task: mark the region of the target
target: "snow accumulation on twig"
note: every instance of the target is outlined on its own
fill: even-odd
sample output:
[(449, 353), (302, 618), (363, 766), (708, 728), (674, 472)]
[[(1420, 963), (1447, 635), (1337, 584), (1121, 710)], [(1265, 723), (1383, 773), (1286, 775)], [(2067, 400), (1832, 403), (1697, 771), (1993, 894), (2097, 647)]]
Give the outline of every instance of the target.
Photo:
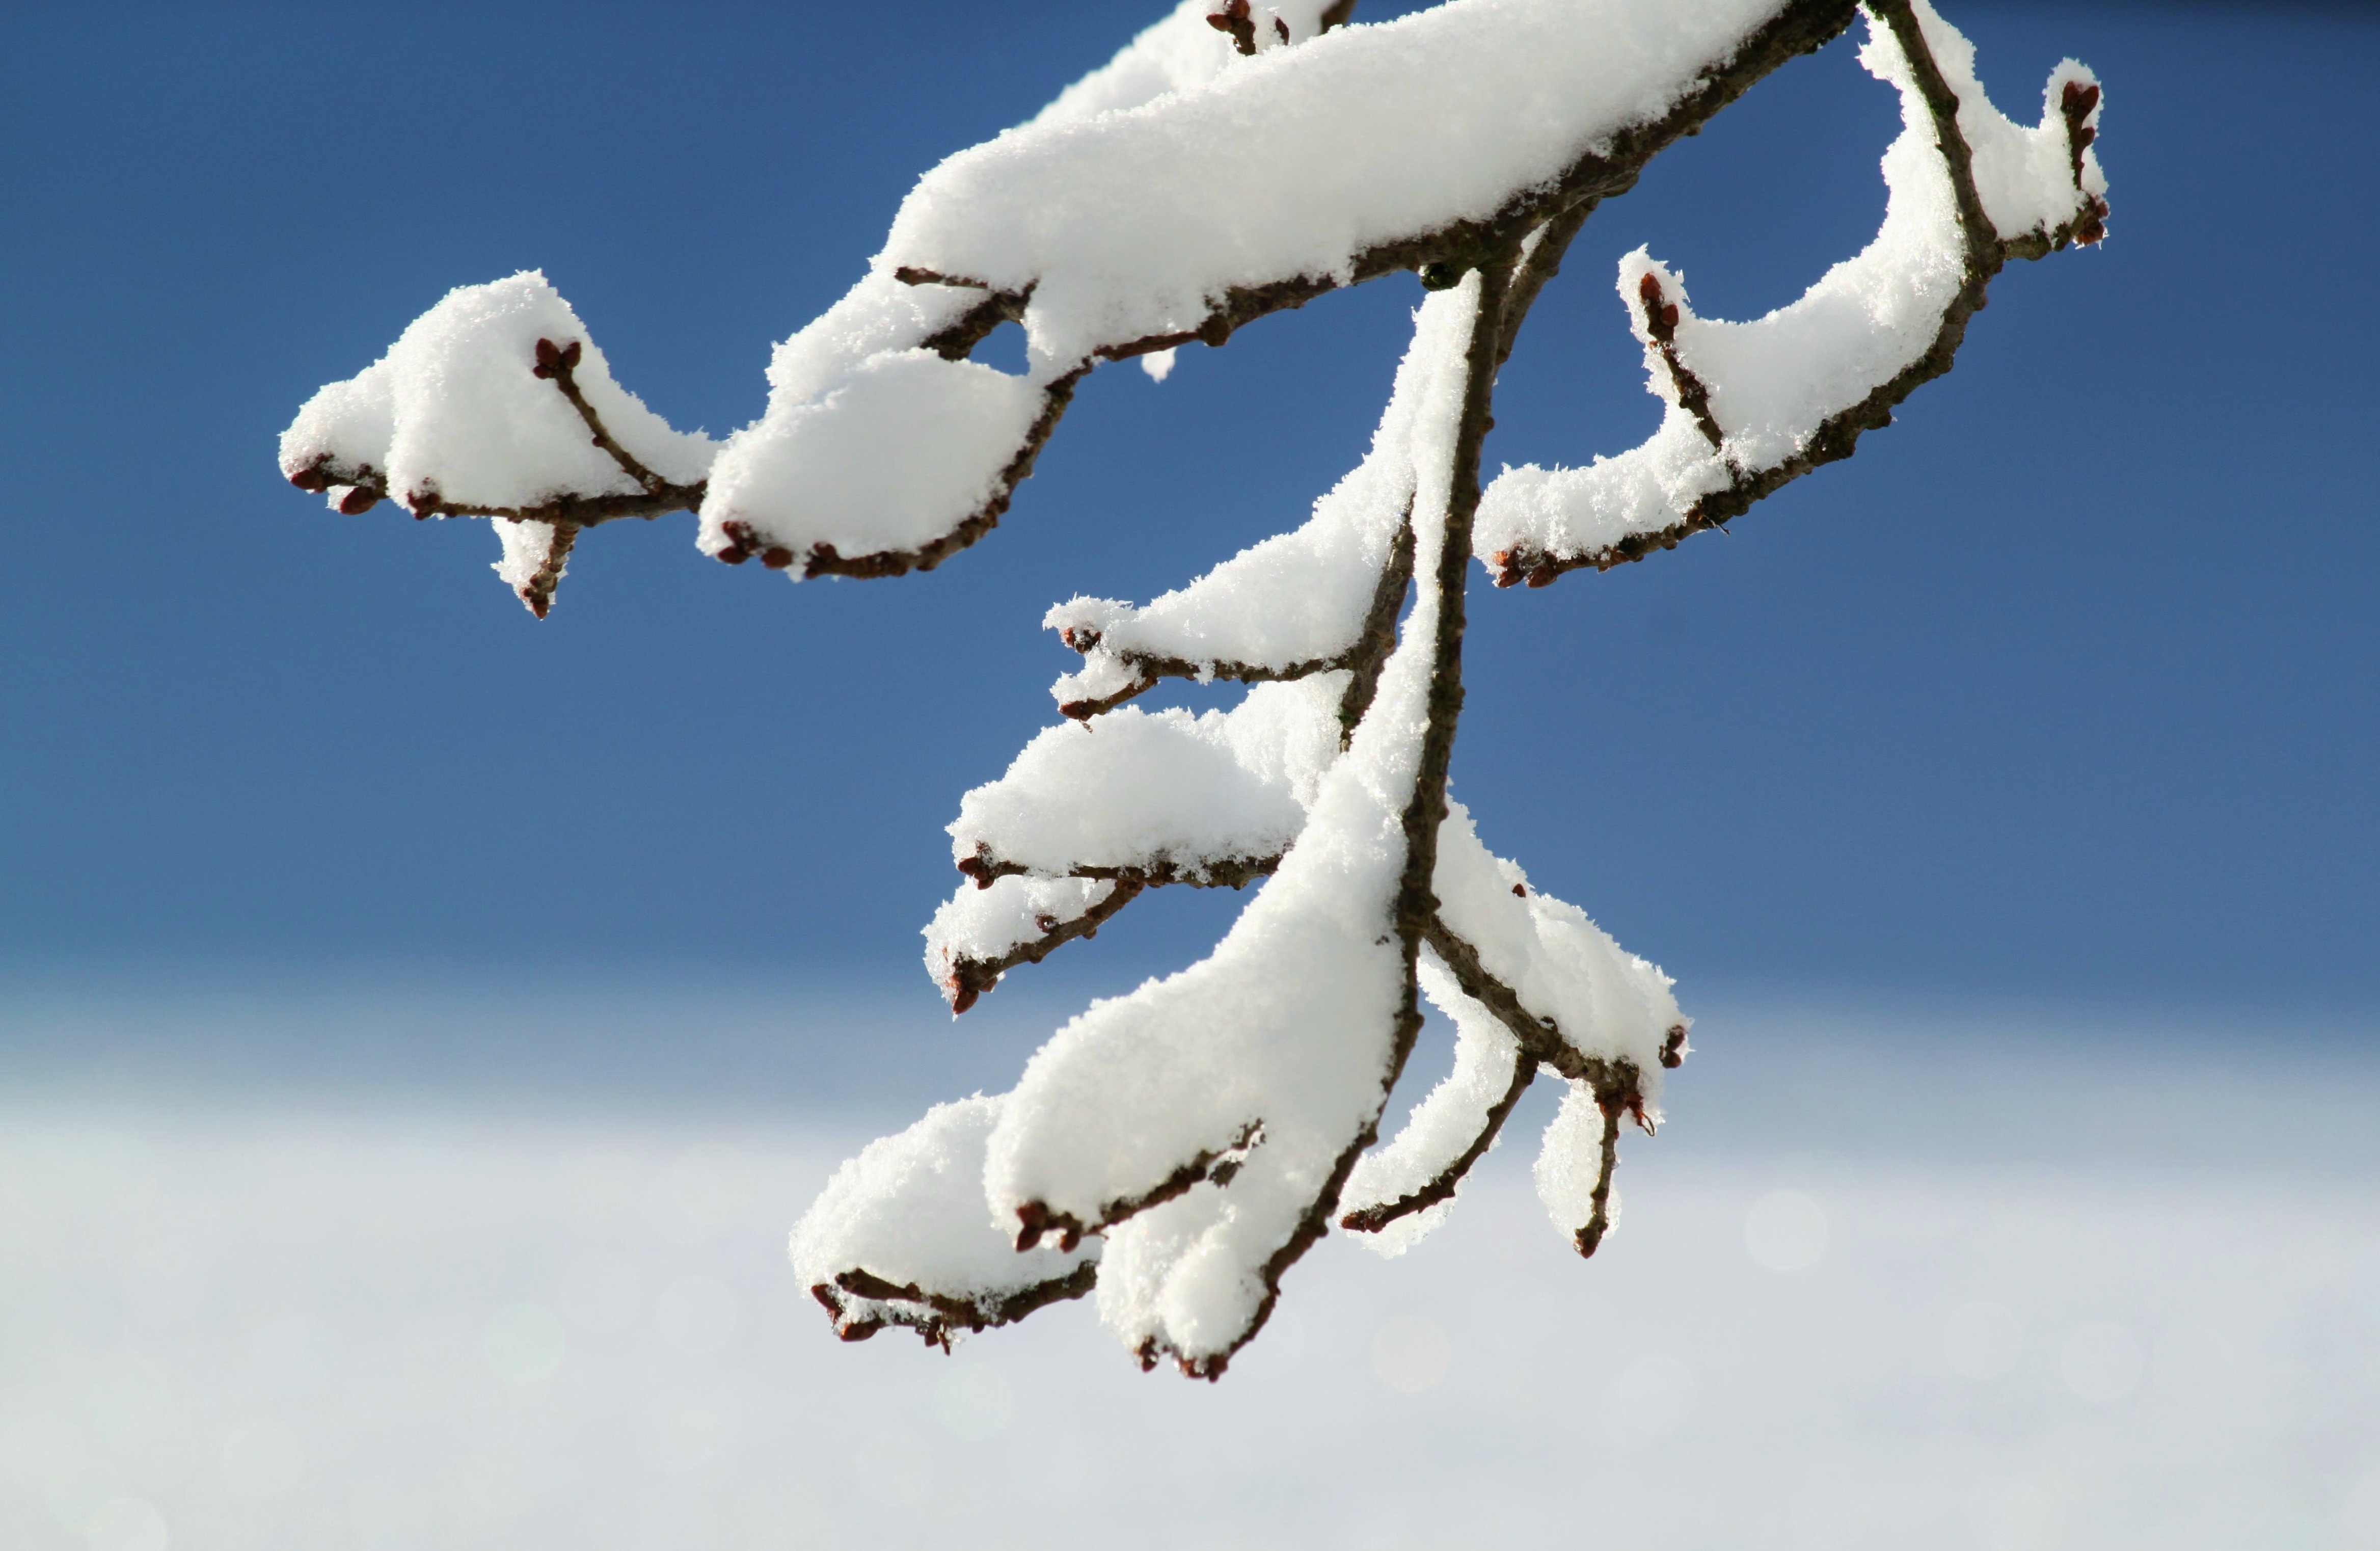
[[(722, 441), (674, 432), (616, 383), (576, 315), (539, 274), (455, 290), (361, 375), (321, 390), (282, 438), (284, 475), (350, 514), (394, 498), (420, 517), (488, 516), (503, 538), (502, 580), (542, 617), (581, 529), (691, 509), (704, 554), (805, 576), (879, 577), (931, 568), (994, 527), (1087, 372), (1137, 356), (1161, 379), (1178, 345), (1206, 343), (1336, 287), (1413, 270), (1428, 292), (1370, 450), (1305, 521), (1148, 605), (1075, 597), (1046, 618), (1082, 662), (1052, 688), (1062, 718), (963, 802), (951, 832), (963, 885), (927, 929), (927, 966), (956, 1011), (1162, 885), (1261, 886), (1206, 960), (1087, 1009), (1054, 1033), (1009, 1093), (947, 1104), (846, 1164), (793, 1233), (795, 1267), (847, 1339), (905, 1324), (937, 1344), (1085, 1294), (1140, 1361), (1213, 1379), (1270, 1317), (1285, 1271), (1334, 1223), (1394, 1255), (1436, 1226), (1540, 1071), (1568, 1085), (1536, 1169), (1547, 1209), (1583, 1255), (1608, 1233), (1621, 1122), (1650, 1130), (1688, 1032), (1665, 975), (1486, 849), (1449, 790), (1470, 562), (1504, 585), (1631, 561), (1730, 519), (1853, 445), (1950, 360), (2001, 266), (2105, 236), (2096, 80), (2070, 60), (2051, 74), (2039, 125), (2017, 126), (1989, 104), (1967, 43), (1922, 0), (1871, 0), (1862, 63), (1901, 95), (1904, 128), (1883, 157), (1888, 208), (1875, 240), (1785, 308), (1745, 324), (1698, 317), (1678, 274), (1640, 250), (1621, 262), (1618, 287), (1667, 417), (1643, 446), (1582, 468), (1478, 473), (1498, 368), (1592, 210), (1774, 67), (1834, 38), (1855, 18), (1849, 0), (1453, 0), (1380, 26), (1351, 24), (1352, 0), (1186, 1), (1026, 124), (927, 173), (857, 286), (775, 351), (761, 419)], [(1377, 1130), (1422, 1026), (1425, 995), (1453, 1026), (1454, 1067), (1384, 1146)], [(1252, 685), (1230, 710), (1145, 712), (1123, 703), (1167, 678)], [(968, 358), (1004, 322), (1026, 331), (1027, 368), (1007, 374)]]

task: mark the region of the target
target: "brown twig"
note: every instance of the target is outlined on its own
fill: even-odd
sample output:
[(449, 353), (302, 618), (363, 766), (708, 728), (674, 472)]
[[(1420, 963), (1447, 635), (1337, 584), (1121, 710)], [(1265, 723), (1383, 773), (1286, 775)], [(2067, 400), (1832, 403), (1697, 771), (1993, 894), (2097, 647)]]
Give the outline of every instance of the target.
[(575, 381), (575, 368), (581, 359), (582, 342), (574, 339), (565, 347), (556, 347), (552, 340), (540, 337), (536, 343), (533, 376), (552, 381), (579, 415), (590, 433), (593, 444), (602, 450), (650, 495), (656, 495), (669, 483), (634, 457), (609, 432)]
[[(919, 348), (930, 349), (949, 360), (965, 360), (971, 352), (1002, 324), (1009, 322), (1022, 322), (1034, 287), (1029, 287), (1020, 292), (992, 292), (955, 321), (922, 340)], [(927, 272), (905, 268), (896, 274), (909, 283), (963, 284), (930, 278)]]
[(537, 618), (546, 617), (578, 531), (577, 525), (565, 521), (552, 524), (547, 551), (529, 580), (518, 589), (518, 595)]
[(1199, 1152), (1150, 1190), (1139, 1194), (1116, 1198), (1103, 1205), (1094, 1221), (1087, 1224), (1071, 1214), (1051, 1210), (1044, 1201), (1028, 1201), (1015, 1209), (1020, 1227), (1014, 1246), (1020, 1252), (1036, 1247), (1042, 1238), (1055, 1233), (1061, 1252), (1071, 1252), (1085, 1235), (1099, 1233), (1144, 1211), (1182, 1195), (1196, 1185), (1210, 1179), (1224, 1184), (1236, 1173), (1248, 1150), (1261, 1142), (1263, 1122), (1260, 1118), (1247, 1122), (1235, 1141), (1222, 1147)]
[(986, 993), (996, 986), (1004, 973), (1025, 964), (1040, 962), (1050, 953), (1069, 941), (1095, 937), (1099, 929), (1150, 885), (1135, 878), (1116, 880), (1109, 894), (1082, 915), (1044, 927), (1042, 935), (990, 959), (953, 957), (943, 984), (950, 995), (953, 1015), (964, 1014)]
[(1596, 1095), (1602, 1119), (1597, 1181), (1591, 1191), (1589, 1219), (1573, 1232), (1572, 1241), (1582, 1258), (1592, 1257), (1609, 1227), (1609, 1200), (1616, 1172), (1617, 1142), (1622, 1108)]
[[(575, 382), (575, 369), (581, 359), (581, 342), (574, 340), (565, 347), (540, 337), (530, 368), (531, 375), (552, 382), (589, 431), (592, 442), (641, 487), (636, 494), (589, 495), (565, 493), (528, 506), (498, 507), (446, 500), (433, 484), (422, 484), (398, 496), (418, 519), (463, 516), (543, 522), (576, 538), (577, 531), (627, 518), (649, 519), (673, 511), (699, 509), (708, 482), (679, 485), (662, 479), (617, 442)], [(341, 511), (358, 515), (391, 495), (384, 472), (368, 464), (347, 465), (326, 452), (287, 477), (294, 486), (318, 495), (343, 485), (352, 493), (341, 502)], [(567, 553), (570, 541), (560, 541), (554, 561)], [(552, 587), (549, 581), (543, 596), (550, 606)], [(546, 611), (532, 602), (530, 606), (542, 618)]]
[(976, 855), (957, 861), (955, 869), (985, 889), (1002, 877), (1026, 875), (1062, 876), (1090, 880), (1110, 880), (1141, 888), (1181, 884), (1198, 888), (1214, 887), (1240, 888), (1276, 871), (1283, 853), (1176, 861), (1171, 855), (1162, 855), (1148, 865), (1120, 866), (1077, 864), (1061, 875), (1043, 873), (1021, 863), (998, 860), (987, 846), (979, 845)]
[[(1378, 673), (1394, 643), (1394, 627), (1412, 576), (1413, 546), (1409, 509), (1395, 536), (1354, 642), (1334, 654), (1278, 666), (1225, 661), (1201, 661), (1128, 650), (1115, 653), (1116, 659), (1135, 676), (1133, 684), (1108, 696), (1061, 703), (1060, 714), (1086, 722), (1143, 694), (1165, 678), (1259, 682), (1293, 681), (1328, 671), (1349, 670), (1354, 674), (1341, 702), (1342, 747), (1376, 691)], [(1087, 654), (1102, 643), (1099, 631), (1069, 629), (1061, 635), (1066, 646)]]
[(1517, 343), (1520, 329), (1541, 289), (1558, 275), (1567, 250), (1601, 200), (1588, 196), (1550, 218), (1527, 247), (1524, 260), (1514, 271), (1507, 301), (1504, 324), (1500, 335), (1497, 358), (1500, 370), (1509, 359)]
[[(1085, 1297), (1096, 1286), (1097, 1262), (1086, 1260), (1064, 1275), (993, 1298), (963, 1299), (927, 1291), (915, 1283), (897, 1286), (859, 1267), (839, 1273), (832, 1282), (814, 1285), (810, 1293), (829, 1313), (839, 1337), (846, 1341), (865, 1341), (889, 1324), (917, 1328), (927, 1344), (951, 1349), (951, 1332), (958, 1328), (974, 1332), (1015, 1322), (1049, 1304)], [(853, 1316), (851, 1299), (894, 1305), (885, 1313)]]
[[(1592, 1255), (1609, 1227), (1609, 1203), (1616, 1165), (1617, 1136), (1621, 1117), (1630, 1117), (1649, 1134), (1653, 1128), (1644, 1105), (1640, 1073), (1631, 1062), (1585, 1056), (1570, 1042), (1553, 1020), (1531, 1014), (1513, 991), (1484, 969), (1474, 947), (1434, 917), (1428, 940), (1466, 995), (1488, 1008), (1516, 1036), (1526, 1061), (1543, 1062), (1572, 1081), (1586, 1084), (1603, 1117), (1597, 1179), (1592, 1191), (1589, 1220), (1574, 1231), (1573, 1242), (1582, 1257)], [(1662, 1065), (1671, 1067), (1682, 1053), (1685, 1031), (1682, 1025), (1670, 1029), (1663, 1045)]]
[(1648, 272), (1643, 275), (1639, 287), (1639, 300), (1645, 315), (1646, 330), (1670, 375), (1681, 407), (1691, 415), (1713, 449), (1723, 447), (1725, 437), (1712, 412), (1707, 385), (1682, 360), (1676, 347), (1676, 329), (1681, 317), (1679, 306), (1668, 301), (1658, 275)]
[(1341, 1217), (1339, 1226), (1354, 1231), (1377, 1232), (1403, 1216), (1425, 1210), (1452, 1197), (1471, 1168), (1493, 1145), (1506, 1120), (1535, 1079), (1538, 1063), (1524, 1051), (1516, 1052), (1513, 1072), (1504, 1094), (1485, 1113), (1481, 1129), (1465, 1150), (1425, 1184), (1393, 1201), (1349, 1212)]

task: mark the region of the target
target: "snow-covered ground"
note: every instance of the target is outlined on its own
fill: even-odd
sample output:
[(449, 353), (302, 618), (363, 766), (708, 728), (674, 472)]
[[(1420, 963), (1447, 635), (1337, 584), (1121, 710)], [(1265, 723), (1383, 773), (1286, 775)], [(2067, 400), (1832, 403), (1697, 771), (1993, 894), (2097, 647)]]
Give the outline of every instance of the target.
[[(2380, 1069), (2361, 1043), (1931, 1021), (1706, 1015), (1661, 1137), (1625, 1144), (1622, 1223), (1593, 1264), (1578, 1263), (1541, 1215), (1517, 1144), (1494, 1157), (1439, 1235), (1387, 1264), (1333, 1236), (1289, 1276), (1282, 1315), (1217, 1386), (1140, 1373), (1080, 1304), (938, 1354), (898, 1331), (844, 1348), (783, 1264), (783, 1234), (834, 1165), (936, 1081), (913, 1069), (880, 1099), (845, 1079), (832, 1104), (777, 1112), (759, 1063), (686, 1037), (687, 1079), (570, 1086), (521, 1072), (595, 1067), (625, 1038), (654, 1057), (653, 1025), (557, 1045), (568, 1017), (538, 1022), (535, 1060), (496, 1060), (515, 1014), (492, 1002), (472, 1023), (450, 1006), (304, 1062), (248, 1018), (15, 1007), (0, 1026), (0, 1544), (18, 1551), (876, 1546), (1358, 1546), (2370, 1548), (2380, 1539)], [(795, 1002), (747, 1013), (796, 1072), (808, 1013)], [(930, 1058), (951, 1036), (893, 1033), (887, 1044)], [(1514, 1130), (1526, 1142), (1551, 1109), (1536, 1096)]]

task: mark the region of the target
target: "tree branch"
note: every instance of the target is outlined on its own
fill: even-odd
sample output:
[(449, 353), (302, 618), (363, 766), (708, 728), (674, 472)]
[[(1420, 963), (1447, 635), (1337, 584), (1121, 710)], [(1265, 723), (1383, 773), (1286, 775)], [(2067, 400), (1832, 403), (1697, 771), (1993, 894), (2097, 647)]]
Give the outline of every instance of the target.
[(1354, 1231), (1377, 1232), (1403, 1216), (1425, 1210), (1452, 1197), (1472, 1166), (1489, 1150), (1518, 1102), (1533, 1081), (1539, 1063), (1524, 1049), (1516, 1054), (1513, 1073), (1506, 1093), (1486, 1113), (1481, 1130), (1465, 1150), (1428, 1182), (1391, 1202), (1350, 1212), (1341, 1217), (1339, 1226)]
[(1682, 361), (1676, 348), (1676, 327), (1681, 316), (1678, 307), (1667, 300), (1658, 275), (1647, 272), (1639, 284), (1639, 300), (1645, 313), (1646, 329), (1669, 372), (1681, 407), (1693, 417), (1699, 430), (1715, 450), (1724, 446), (1725, 435), (1713, 415), (1707, 385)]
[(1491, 416), (1499, 346), (1509, 325), (1507, 304), (1519, 240), (1480, 268), (1480, 292), (1467, 347), (1463, 396), (1451, 450), (1448, 506), (1438, 554), (1429, 557), (1438, 593), (1426, 716), (1414, 787), (1401, 819), (1406, 857), (1391, 911), (1402, 960), (1403, 986), (1377, 1107), (1336, 1161), (1332, 1172), (1299, 1223), (1260, 1270), (1264, 1293), (1247, 1327), (1221, 1352), (1200, 1358), (1176, 1354), (1185, 1375), (1219, 1379), (1232, 1354), (1259, 1333), (1277, 1305), (1282, 1275), (1328, 1231), (1354, 1164), (1378, 1138), (1378, 1118), (1409, 1059), (1422, 1022), (1416, 969), (1419, 950), (1438, 904), (1430, 886), (1436, 866), (1438, 832), (1446, 816), (1446, 779), (1462, 704), (1461, 646), (1465, 619), (1463, 600), (1479, 493), (1478, 462)]
[[(844, 558), (832, 543), (816, 543), (802, 561), (804, 577), (838, 576), (863, 580), (904, 575), (913, 570), (929, 571), (995, 528), (1011, 503), (1017, 485), (1029, 477), (1038, 458), (1070, 403), (1077, 385), (1089, 369), (1087, 363), (1056, 378), (1046, 386), (1043, 407), (1020, 446), (995, 480), (992, 493), (977, 511), (942, 536), (914, 550), (882, 551)], [(750, 555), (747, 548), (731, 559), (727, 551), (718, 557), (734, 565)], [(791, 551), (762, 551), (764, 564), (771, 554), (783, 553), (791, 563)]]
[(1507, 304), (1505, 324), (1500, 334), (1497, 359), (1499, 369), (1507, 361), (1517, 342), (1520, 329), (1541, 289), (1559, 275), (1561, 262), (1570, 245), (1600, 202), (1600, 197), (1588, 197), (1562, 211), (1540, 227), (1513, 275)]
[[(1001, 474), (986, 505), (941, 538), (918, 549), (844, 557), (828, 544), (816, 545), (803, 560), (805, 576), (883, 577), (932, 568), (994, 528), (1066, 408), (1080, 376), (1100, 361), (1119, 360), (1196, 342), (1220, 348), (1237, 329), (1265, 315), (1298, 308), (1330, 291), (1406, 271), (1419, 272), (1427, 287), (1451, 286), (1471, 269), (1510, 264), (1525, 237), (1578, 209), (1632, 188), (1645, 164), (1677, 140), (1692, 133), (1788, 58), (1814, 52), (1846, 29), (1856, 10), (1854, 0), (1791, 0), (1725, 60), (1715, 64), (1659, 117), (1615, 131), (1600, 152), (1588, 152), (1553, 180), (1515, 193), (1493, 214), (1375, 245), (1353, 256), (1343, 275), (1302, 275), (1228, 288), (1194, 328), (1099, 345), (1083, 363), (1049, 385), (1044, 408), (1018, 455)], [(933, 336), (936, 349), (974, 348), (1002, 319), (986, 311), (1002, 299), (994, 294), (961, 322)], [(893, 273), (904, 283), (994, 289), (983, 282), (905, 265)], [(739, 561), (753, 553), (740, 546), (720, 556)], [(1500, 336), (1496, 364), (1511, 344)], [(1542, 278), (1524, 287), (1531, 301)], [(1517, 332), (1517, 313), (1506, 328)]]
[(1019, 862), (995, 861), (988, 847), (979, 846), (977, 855), (958, 861), (955, 869), (985, 889), (1002, 877), (1029, 875), (1062, 876), (1096, 880), (1111, 880), (1137, 889), (1180, 884), (1198, 888), (1223, 887), (1238, 889), (1278, 870), (1282, 853), (1251, 857), (1232, 857), (1181, 863), (1167, 856), (1148, 866), (1076, 865), (1062, 874), (1042, 873)]
[[(839, 1272), (833, 1282), (813, 1285), (811, 1294), (829, 1313), (838, 1337), (847, 1342), (865, 1341), (889, 1324), (917, 1329), (926, 1343), (950, 1350), (952, 1330), (976, 1331), (1014, 1323), (1051, 1303), (1082, 1298), (1095, 1288), (1099, 1263), (1087, 1259), (1063, 1276), (990, 1298), (964, 1299), (925, 1290), (915, 1283), (897, 1286), (861, 1268)], [(852, 1300), (895, 1305), (884, 1313), (852, 1314)]]
[[(1351, 669), (1354, 675), (1341, 702), (1342, 748), (1377, 690), (1378, 675), (1395, 643), (1395, 624), (1411, 582), (1414, 547), (1409, 510), (1396, 535), (1354, 641), (1339, 653), (1278, 666), (1227, 661), (1199, 661), (1165, 654), (1126, 650), (1114, 653), (1114, 659), (1135, 674), (1135, 682), (1111, 695), (1061, 703), (1061, 714), (1086, 722), (1135, 698), (1167, 678), (1245, 682), (1293, 681), (1323, 672)], [(1102, 645), (1102, 636), (1097, 630), (1068, 629), (1060, 637), (1067, 646), (1087, 655)]]
[[(557, 348), (551, 339), (538, 339), (530, 374), (552, 382), (589, 431), (592, 442), (642, 488), (638, 494), (594, 495), (565, 494), (528, 507), (494, 507), (446, 501), (431, 483), (402, 494), (398, 500), (419, 519), (463, 516), (543, 522), (576, 535), (576, 531), (626, 518), (651, 519), (669, 512), (698, 509), (708, 488), (705, 481), (679, 486), (663, 479), (633, 456), (613, 436), (575, 382), (575, 368), (582, 358), (580, 340)], [(392, 495), (383, 472), (368, 464), (345, 465), (326, 452), (288, 477), (294, 486), (318, 495), (344, 485), (351, 493), (339, 503), (341, 512), (358, 516)], [(555, 576), (571, 542), (558, 538), (554, 556)], [(550, 605), (553, 583), (548, 580), (543, 595)], [(530, 604), (541, 618), (546, 610)]]
[(536, 617), (543, 619), (549, 612), (561, 577), (579, 530), (576, 523), (558, 520), (551, 526), (552, 536), (546, 552), (529, 580), (518, 590), (518, 594)]
[[(1632, 534), (1599, 550), (1568, 556), (1522, 546), (1489, 556), (1497, 585), (1542, 587), (1573, 569), (1606, 570), (1673, 547), (1697, 531), (1722, 526), (1779, 489), (1817, 468), (1852, 456), (1861, 434), (1890, 424), (1893, 410), (1920, 386), (1949, 371), (1970, 319), (1986, 304), (1988, 285), (2010, 258), (2036, 259), (2072, 243), (2093, 243), (2104, 237), (2107, 202), (2080, 189), (2081, 158), (2095, 134), (2083, 121), (2097, 103), (2097, 89), (2070, 86), (2062, 104), (2082, 204), (2076, 215), (2051, 231), (2002, 239), (1990, 221), (1974, 181), (1971, 150), (1957, 124), (1958, 100), (1946, 82), (1906, 0), (1875, 0), (1874, 9), (1900, 43), (1925, 100), (1953, 192), (1965, 254), (1963, 277), (1927, 350), (1858, 402), (1825, 419), (1796, 455), (1768, 468), (1750, 470), (1730, 464), (1730, 483), (1696, 502), (1679, 521), (1658, 531)], [(1703, 389), (1657, 329), (1656, 337), (1678, 384), (1681, 399), (1716, 446), (1721, 439), (1704, 391), (1698, 407), (1688, 392)], [(1655, 323), (1658, 283), (1647, 275), (1645, 305)]]
[(992, 959), (953, 958), (950, 962), (950, 976), (944, 983), (951, 994), (953, 1016), (965, 1013), (1009, 971), (1027, 963), (1037, 963), (1068, 941), (1095, 937), (1097, 931), (1150, 885), (1142, 879), (1119, 879), (1106, 898), (1072, 921), (1058, 922), (1048, 916), (1040, 919), (1053, 923), (1043, 928), (1043, 935)]
[[(1648, 1134), (1653, 1129), (1645, 1110), (1639, 1074), (1631, 1063), (1589, 1056), (1577, 1050), (1551, 1020), (1531, 1016), (1515, 993), (1483, 968), (1475, 949), (1434, 916), (1428, 940), (1466, 994), (1494, 1013), (1521, 1043), (1524, 1061), (1541, 1061), (1571, 1081), (1587, 1085), (1602, 1116), (1597, 1180), (1592, 1191), (1590, 1219), (1573, 1232), (1573, 1242), (1582, 1257), (1591, 1257), (1609, 1226), (1609, 1202), (1616, 1164), (1617, 1137), (1621, 1116), (1629, 1116)], [(1685, 1031), (1682, 1025), (1671, 1030), (1661, 1052), (1664, 1066), (1672, 1066), (1683, 1044)]]
[(1582, 1258), (1591, 1258), (1609, 1227), (1609, 1200), (1616, 1170), (1616, 1152), (1621, 1108), (1603, 1101), (1599, 1093), (1597, 1100), (1602, 1117), (1597, 1180), (1590, 1196), (1591, 1208), (1588, 1221), (1573, 1231), (1573, 1244)]
[(1072, 1252), (1085, 1235), (1099, 1233), (1147, 1210), (1182, 1195), (1196, 1185), (1210, 1179), (1220, 1185), (1230, 1182), (1248, 1150), (1261, 1142), (1263, 1122), (1260, 1118), (1248, 1123), (1234, 1142), (1224, 1147), (1200, 1151), (1148, 1191), (1104, 1203), (1095, 1221), (1087, 1224), (1071, 1214), (1052, 1210), (1042, 1201), (1030, 1201), (1015, 1209), (1020, 1227), (1014, 1247), (1020, 1252), (1035, 1248), (1045, 1235), (1056, 1234), (1061, 1252)]

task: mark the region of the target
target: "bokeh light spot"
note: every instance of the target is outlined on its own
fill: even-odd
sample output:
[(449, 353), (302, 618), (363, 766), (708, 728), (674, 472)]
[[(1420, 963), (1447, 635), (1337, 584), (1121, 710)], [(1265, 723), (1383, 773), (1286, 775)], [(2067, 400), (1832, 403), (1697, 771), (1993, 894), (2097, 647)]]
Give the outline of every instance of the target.
[(1419, 1393), (1434, 1387), (1444, 1379), (1451, 1365), (1451, 1347), (1446, 1333), (1432, 1321), (1414, 1316), (1396, 1316), (1385, 1322), (1374, 1337), (1371, 1355), (1376, 1374), (1390, 1387), (1406, 1393)]
[(635, 1318), (642, 1303), (642, 1289), (636, 1266), (621, 1255), (598, 1252), (579, 1258), (565, 1274), (557, 1292), (558, 1311), (569, 1324), (589, 1334), (610, 1334), (625, 1328)]
[(2015, 1314), (2000, 1304), (1975, 1301), (1960, 1306), (1946, 1319), (1942, 1338), (1943, 1359), (1953, 1373), (1969, 1379), (1982, 1381), (2003, 1376), (2014, 1368), (2024, 1348), (2024, 1332)]
[(276, 1422), (260, 1419), (232, 1427), (224, 1436), (221, 1453), (221, 1469), (225, 1486), (237, 1496), (257, 1501), (286, 1495), (297, 1484), (303, 1472), (303, 1448), (293, 1430)]
[(2070, 1336), (2060, 1352), (2060, 1374), (2070, 1389), (2083, 1399), (2107, 1404), (2130, 1395), (2139, 1381), (2143, 1362), (2140, 1344), (2130, 1330), (2117, 1324), (2101, 1322), (2082, 1325)]
[(567, 1339), (558, 1318), (541, 1304), (525, 1303), (507, 1306), (492, 1316), (483, 1333), (482, 1351), (489, 1369), (500, 1381), (516, 1387), (528, 1387), (550, 1380), (563, 1364)]
[(1831, 1230), (1824, 1208), (1812, 1197), (1794, 1191), (1776, 1191), (1759, 1198), (1747, 1212), (1744, 1229), (1746, 1250), (1755, 1263), (1774, 1272), (1793, 1273), (1810, 1268), (1825, 1256)]
[(1638, 1359), (1621, 1373), (1608, 1393), (1604, 1429), (1616, 1442), (1650, 1444), (1678, 1432), (1692, 1416), (1696, 1399), (1694, 1376), (1682, 1363), (1664, 1356), (1649, 1355)]
[(85, 1539), (91, 1551), (166, 1551), (169, 1542), (168, 1528), (161, 1513), (148, 1502), (135, 1497), (116, 1497), (105, 1503), (92, 1514), (85, 1530)]

